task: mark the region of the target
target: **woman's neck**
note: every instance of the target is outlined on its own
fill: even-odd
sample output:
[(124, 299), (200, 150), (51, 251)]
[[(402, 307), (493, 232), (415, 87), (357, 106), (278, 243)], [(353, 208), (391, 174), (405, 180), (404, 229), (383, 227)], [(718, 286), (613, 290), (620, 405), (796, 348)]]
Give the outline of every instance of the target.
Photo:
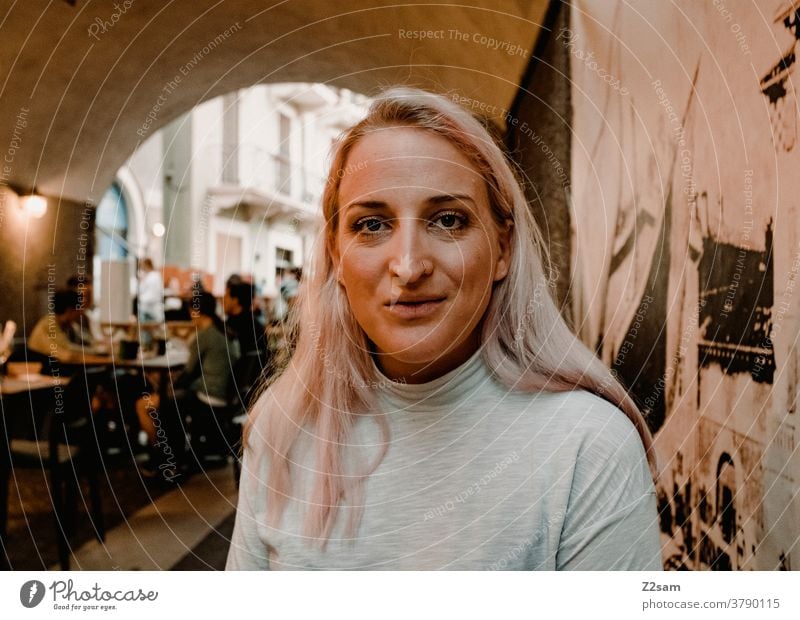
[(409, 384), (427, 383), (453, 370), (468, 360), (480, 346), (480, 328), (474, 330), (470, 337), (453, 350), (431, 362), (409, 363), (394, 359), (380, 353), (374, 354), (376, 365), (386, 377), (394, 381)]
[(203, 315), (196, 319), (196, 324), (199, 329), (205, 329), (214, 323), (212, 319), (213, 318)]

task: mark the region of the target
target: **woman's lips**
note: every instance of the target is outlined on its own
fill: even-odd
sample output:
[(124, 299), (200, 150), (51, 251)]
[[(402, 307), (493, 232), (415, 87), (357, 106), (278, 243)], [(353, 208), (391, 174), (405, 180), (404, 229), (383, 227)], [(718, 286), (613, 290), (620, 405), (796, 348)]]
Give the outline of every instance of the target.
[(429, 316), (438, 310), (445, 298), (435, 300), (431, 300), (423, 302), (398, 302), (387, 304), (386, 307), (391, 314), (399, 318), (408, 319), (421, 318)]

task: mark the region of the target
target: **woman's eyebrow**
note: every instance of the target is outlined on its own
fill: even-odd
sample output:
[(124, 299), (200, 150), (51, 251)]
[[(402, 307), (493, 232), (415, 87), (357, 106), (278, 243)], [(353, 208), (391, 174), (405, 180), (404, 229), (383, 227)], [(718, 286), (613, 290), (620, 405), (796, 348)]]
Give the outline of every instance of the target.
[(459, 201), (469, 201), (475, 203), (475, 201), (470, 195), (462, 194), (444, 194), (440, 195), (434, 196), (428, 199), (427, 202), (433, 204), (439, 204), (448, 202)]
[(371, 200), (365, 201), (355, 201), (346, 205), (344, 208), (344, 211), (357, 207), (372, 208), (379, 208), (386, 207), (387, 203), (381, 201)]
[[(474, 203), (476, 202), (471, 196), (464, 194), (442, 194), (427, 198), (425, 202), (432, 205), (436, 205), (450, 202), (467, 201)], [(368, 200), (360, 201), (358, 200), (348, 204), (344, 208), (343, 212), (355, 207), (372, 208), (383, 208), (388, 206), (386, 202), (378, 200)]]

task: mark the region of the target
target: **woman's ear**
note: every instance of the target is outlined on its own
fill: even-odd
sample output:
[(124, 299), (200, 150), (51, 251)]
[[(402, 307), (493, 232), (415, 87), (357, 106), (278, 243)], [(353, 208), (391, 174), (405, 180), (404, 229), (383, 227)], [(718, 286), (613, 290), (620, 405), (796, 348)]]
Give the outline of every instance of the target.
[(498, 228), (498, 236), (499, 254), (496, 262), (493, 280), (496, 282), (505, 278), (509, 271), (511, 258), (511, 247), (513, 220), (507, 219), (503, 227)]

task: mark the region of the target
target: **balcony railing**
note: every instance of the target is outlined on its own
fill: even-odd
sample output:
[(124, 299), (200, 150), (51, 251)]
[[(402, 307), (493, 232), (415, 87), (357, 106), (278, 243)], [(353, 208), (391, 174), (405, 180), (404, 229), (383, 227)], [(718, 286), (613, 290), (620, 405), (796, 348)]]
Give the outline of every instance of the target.
[[(314, 171), (289, 157), (252, 144), (241, 144), (237, 146), (238, 153), (232, 156), (238, 158), (239, 165), (228, 168), (228, 173), (223, 180), (224, 184), (248, 187), (280, 195), (298, 202), (305, 203), (315, 209), (319, 207), (325, 182), (325, 178)], [(234, 169), (238, 174), (229, 174)]]

